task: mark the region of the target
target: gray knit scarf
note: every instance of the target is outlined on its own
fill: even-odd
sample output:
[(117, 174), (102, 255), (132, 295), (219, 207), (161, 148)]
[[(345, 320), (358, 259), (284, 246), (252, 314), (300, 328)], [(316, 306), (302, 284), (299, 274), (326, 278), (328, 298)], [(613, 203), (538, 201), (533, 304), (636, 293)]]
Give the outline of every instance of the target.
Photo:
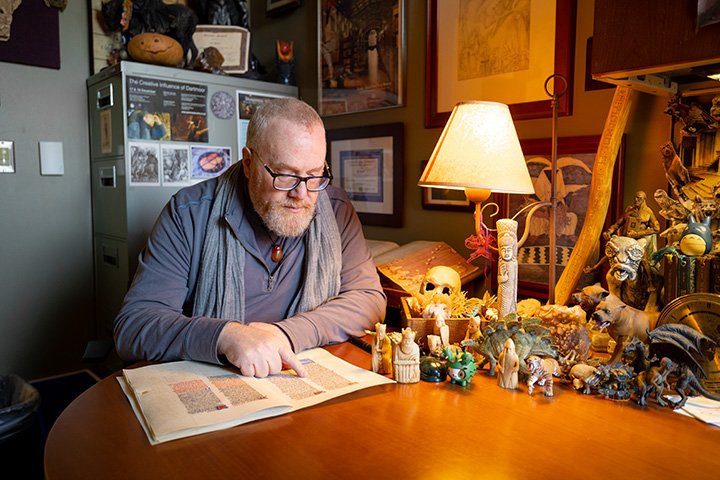
[[(228, 209), (232, 199), (239, 194), (237, 188), (243, 180), (243, 171), (240, 161), (219, 177), (205, 235), (193, 311), (193, 315), (237, 320), (245, 324), (245, 293), (244, 282), (245, 250), (228, 224)], [(318, 196), (315, 215), (306, 233), (305, 244), (304, 283), (291, 304), (288, 316), (312, 310), (339, 293), (341, 264), (341, 241), (336, 219), (327, 192), (323, 191)]]

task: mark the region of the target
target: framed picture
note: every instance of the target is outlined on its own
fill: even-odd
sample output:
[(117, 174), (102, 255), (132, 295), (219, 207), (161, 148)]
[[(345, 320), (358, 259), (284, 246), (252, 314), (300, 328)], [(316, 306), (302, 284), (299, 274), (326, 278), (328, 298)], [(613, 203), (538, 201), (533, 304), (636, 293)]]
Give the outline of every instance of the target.
[[(553, 74), (560, 74), (567, 80), (566, 93), (558, 98), (558, 115), (572, 114), (573, 71), (576, 5), (575, 0), (545, 0), (517, 2), (507, 2), (507, 7), (498, 7), (499, 2), (463, 2), (459, 0), (427, 0), (426, 93), (425, 128), (444, 126), (454, 105), (460, 101), (473, 100), (495, 101), (508, 104), (514, 120), (552, 117), (551, 99), (545, 89), (545, 81)], [(550, 91), (564, 89), (561, 81), (549, 86)]]
[(376, 0), (372, 2), (357, 2), (346, 5), (335, 0), (318, 0), (319, 47), (318, 52), (319, 113), (325, 116), (396, 107), (404, 105), (405, 63), (405, 0)]
[(301, 0), (266, 0), (266, 15), (270, 16), (279, 14), (287, 11), (296, 8), (301, 5)]
[[(560, 137), (557, 144), (556, 198), (558, 203), (556, 214), (556, 278), (559, 278), (568, 260), (582, 228), (587, 210), (594, 207), (588, 203), (595, 159), (600, 140), (600, 136)], [(549, 210), (541, 207), (526, 224), (526, 215), (518, 216), (518, 238), (522, 237), (525, 227), (529, 229), (528, 239), (518, 249), (518, 296), (547, 299), (549, 271)], [(551, 139), (520, 140), (535, 189), (535, 195), (501, 195), (501, 217), (510, 218), (527, 204), (538, 201), (549, 201), (551, 197)], [(605, 229), (609, 228), (623, 213), (622, 201), (625, 139), (623, 138), (615, 164), (611, 198), (605, 222)], [(599, 271), (594, 274), (584, 274), (577, 288), (600, 281), (605, 272)], [(598, 248), (590, 266), (597, 263), (604, 251), (604, 241), (599, 239)]]
[[(446, 189), (421, 187), (422, 208), (430, 210), (438, 210), (461, 211), (470, 212), (474, 211), (474, 205), (467, 199), (463, 190)], [(423, 172), (428, 161), (424, 161), (421, 164)]]
[(393, 227), (401, 227), (403, 218), (403, 184), (402, 173), (403, 151), (403, 123), (388, 124), (331, 130), (327, 131), (327, 162), (333, 174), (333, 184), (343, 189), (348, 195), (363, 224)]

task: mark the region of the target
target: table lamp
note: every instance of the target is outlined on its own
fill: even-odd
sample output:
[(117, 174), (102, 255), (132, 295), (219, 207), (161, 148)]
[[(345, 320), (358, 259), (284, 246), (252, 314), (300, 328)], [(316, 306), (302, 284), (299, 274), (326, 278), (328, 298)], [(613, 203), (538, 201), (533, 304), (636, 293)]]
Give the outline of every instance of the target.
[(534, 188), (508, 106), (500, 103), (483, 101), (467, 101), (456, 104), (418, 183), (422, 187), (464, 190), (468, 200), (475, 204), (475, 234), (466, 239), (466, 246), (475, 250), (469, 260), (482, 256), (489, 258), (490, 237), (482, 219), (483, 202), (488, 199), (492, 192), (523, 194), (534, 194)]

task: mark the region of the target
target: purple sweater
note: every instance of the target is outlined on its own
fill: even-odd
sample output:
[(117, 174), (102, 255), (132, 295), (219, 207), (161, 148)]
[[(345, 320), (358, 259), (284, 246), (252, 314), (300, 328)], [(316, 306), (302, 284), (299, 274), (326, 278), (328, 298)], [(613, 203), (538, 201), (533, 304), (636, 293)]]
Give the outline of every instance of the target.
[[(235, 234), (245, 249), (245, 322), (274, 322), (288, 336), (295, 352), (318, 346), (345, 341), (350, 336), (360, 336), (384, 318), (386, 300), (358, 218), (347, 195), (341, 190), (331, 186), (326, 190), (334, 210), (342, 242), (341, 291), (315, 310), (286, 318), (292, 300), (304, 280), (305, 238), (287, 239), (283, 246), (284, 258), (277, 264), (270, 259), (273, 242), (251, 205), (244, 181), (238, 196), (233, 202), (228, 219)], [(217, 343), (220, 332), (226, 322), (234, 320), (192, 316), (193, 301), (200, 265), (202, 246), (217, 180), (211, 179), (179, 191), (173, 196), (160, 215), (139, 258), (139, 267), (115, 322), (114, 331), (117, 352), (125, 360), (171, 361), (184, 359), (218, 363)]]

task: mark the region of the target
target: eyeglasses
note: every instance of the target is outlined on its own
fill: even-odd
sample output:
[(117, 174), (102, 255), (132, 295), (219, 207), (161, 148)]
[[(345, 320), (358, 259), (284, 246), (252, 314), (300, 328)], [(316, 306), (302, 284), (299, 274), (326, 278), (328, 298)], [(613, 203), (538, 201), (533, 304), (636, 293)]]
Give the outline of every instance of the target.
[(326, 189), (333, 177), (327, 164), (324, 165), (323, 175), (319, 176), (301, 176), (290, 174), (279, 174), (271, 170), (269, 166), (263, 163), (265, 170), (270, 174), (273, 179), (273, 188), (280, 191), (290, 191), (295, 189), (301, 182), (305, 182), (306, 188), (309, 192), (318, 192)]

